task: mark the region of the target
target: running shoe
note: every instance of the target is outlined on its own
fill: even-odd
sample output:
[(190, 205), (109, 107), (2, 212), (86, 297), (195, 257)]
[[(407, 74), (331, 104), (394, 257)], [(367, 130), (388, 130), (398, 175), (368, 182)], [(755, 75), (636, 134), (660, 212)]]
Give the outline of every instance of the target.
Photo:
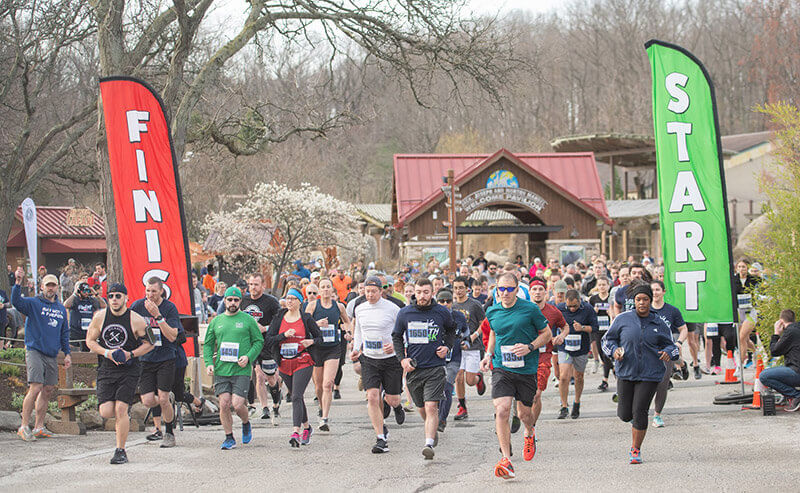
[(561, 407), (557, 419), (566, 419), (569, 413), (569, 408), (567, 407)]
[(422, 453), (423, 457), (427, 460), (431, 460), (433, 459), (435, 455), (434, 449), (431, 445), (427, 445), (423, 448)]
[(41, 427), (43, 428), (37, 428), (32, 430), (33, 434), (37, 439), (42, 438), (52, 438), (52, 433), (45, 427)]
[(163, 437), (163, 440), (161, 444), (160, 443), (160, 448), (171, 448), (176, 446), (176, 442), (174, 434), (170, 433), (165, 433)]
[(376, 443), (372, 448), (372, 453), (375, 454), (379, 454), (388, 452), (389, 450), (387, 442), (383, 439), (378, 438), (376, 439)]
[(36, 438), (30, 428), (31, 427), (25, 427), (21, 426), (18, 430), (17, 434), (22, 440), (27, 441), (34, 441), (37, 439)]
[(459, 405), (458, 410), (454, 418), (454, 420), (459, 421), (465, 420), (468, 418), (468, 414), (467, 409)]
[(292, 448), (299, 448), (300, 446), (300, 435), (296, 432), (294, 432), (291, 436), (289, 442)]
[(714, 375), (718, 375), (722, 373), (722, 368), (719, 366), (715, 366), (712, 371), (711, 374)]
[(608, 389), (608, 382), (606, 381), (602, 381), (600, 385), (597, 387), (599, 391), (604, 392), (606, 392)]
[(321, 418), (319, 426), (319, 430), (325, 432), (329, 432), (330, 430), (328, 423), (328, 419), (326, 418)]
[(236, 443), (234, 438), (230, 437), (226, 437), (226, 438), (222, 444), (221, 447), (222, 450), (230, 450), (236, 448)]
[(503, 479), (511, 479), (515, 477), (515, 474), (513, 466), (508, 458), (504, 457), (496, 464), (494, 472), (496, 476)]
[(694, 376), (695, 380), (698, 380), (702, 378), (702, 375), (699, 364), (695, 366), (693, 366)]
[(398, 425), (402, 425), (404, 422), (406, 417), (406, 413), (401, 405), (398, 405), (395, 409), (394, 407), (394, 412), (395, 420)]
[(785, 408), (785, 411), (789, 412), (793, 412), (798, 411), (799, 408), (800, 410), (800, 397), (790, 398)]
[(579, 418), (580, 414), (580, 403), (576, 402), (574, 402), (571, 414), (571, 419), (575, 419)]
[(745, 363), (744, 368), (747, 369), (748, 369), (752, 367), (753, 366), (753, 362), (752, 360), (749, 360)]
[(273, 410), (271, 418), (271, 422), (272, 426), (277, 427), (279, 424), (280, 419), (280, 415), (279, 408), (277, 407), (273, 407)]
[(113, 456), (109, 463), (113, 464), (123, 464), (128, 462), (127, 454), (125, 450), (120, 448), (116, 448)]
[(320, 407), (318, 410), (318, 417), (320, 417), (321, 419), (322, 415), (322, 410)]
[(333, 399), (336, 400), (340, 400), (341, 398), (341, 394), (339, 389), (334, 389), (333, 392)]
[(447, 424), (446, 420), (440, 420), (438, 425), (437, 427), (437, 431), (440, 432), (444, 432), (446, 428)]
[(388, 402), (387, 403), (385, 399), (383, 394), (382, 396), (383, 410), (383, 418), (385, 419), (390, 415), (391, 411), (391, 407)]
[(524, 454), (523, 456), (525, 461), (529, 461), (533, 459), (536, 451), (536, 447), (535, 430), (533, 435), (529, 437), (524, 437)]
[(478, 381), (476, 385), (476, 389), (479, 396), (481, 396), (485, 394), (486, 388), (483, 375), (482, 373), (478, 373)]
[(512, 419), (510, 430), (512, 434), (518, 432), (521, 426), (521, 422), (518, 416), (513, 416)]
[(313, 429), (309, 424), (309, 427), (304, 429), (302, 432), (301, 443), (303, 445), (307, 445), (310, 443), (310, 439), (313, 433)]
[(712, 373), (712, 369), (708, 366), (703, 366), (699, 369), (701, 369), (701, 372), (707, 375), (711, 375)]
[(252, 430), (252, 426), (250, 422), (242, 424), (242, 443), (247, 444), (251, 442), (253, 437)]
[(689, 379), (689, 375), (688, 364), (684, 362), (683, 365), (680, 370), (682, 380), (686, 381)]
[(402, 405), (405, 412), (409, 413), (413, 413), (415, 409), (415, 408), (412, 402), (408, 400), (405, 400)]
[(615, 404), (616, 403), (618, 402), (618, 394), (616, 393), (615, 392), (612, 396), (612, 400)]
[(261, 419), (264, 420), (270, 419), (270, 413), (268, 407), (264, 407), (262, 410)]
[(640, 449), (633, 447), (632, 447), (629, 454), (629, 463), (632, 464), (642, 464), (642, 460), (641, 453)]
[(151, 441), (157, 441), (162, 440), (163, 436), (163, 434), (161, 430), (157, 428), (154, 432), (146, 436), (146, 440)]
[(661, 416), (659, 415), (655, 415), (653, 419), (653, 426), (657, 428), (661, 428), (664, 427), (664, 422)]

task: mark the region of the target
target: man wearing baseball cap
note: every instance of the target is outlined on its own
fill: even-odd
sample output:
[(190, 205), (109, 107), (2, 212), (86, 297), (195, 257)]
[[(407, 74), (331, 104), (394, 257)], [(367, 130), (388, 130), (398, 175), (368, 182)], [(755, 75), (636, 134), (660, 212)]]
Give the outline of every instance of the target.
[(230, 286), (224, 294), (225, 313), (214, 318), (209, 325), (204, 339), (203, 356), (208, 375), (213, 375), (215, 395), (219, 398), (220, 420), (226, 435), (221, 447), (222, 451), (236, 448), (236, 442), (233, 436), (231, 406), (242, 421), (242, 443), (247, 444), (252, 440), (252, 429), (247, 410), (247, 398), (250, 380), (252, 363), (259, 355), (264, 344), (264, 340), (256, 320), (248, 314), (239, 310), (243, 294), (238, 287)]
[[(50, 274), (43, 276), (40, 295), (33, 297), (21, 297), (21, 285), (25, 280), (23, 269), (17, 269), (11, 295), (11, 303), (18, 311), (26, 316), (25, 327), (26, 366), (27, 371), (28, 391), (23, 401), (22, 422), (17, 434), (25, 441), (31, 441), (37, 438), (46, 438), (51, 436), (44, 426), (44, 420), (49, 402), (58, 382), (58, 368), (56, 360), (59, 350), (65, 353), (65, 369), (71, 365), (69, 341), (69, 332), (66, 309), (58, 300), (58, 281), (55, 275)], [(35, 425), (33, 431), (29, 428), (30, 418), (36, 408)]]
[(98, 367), (97, 378), (97, 393), (100, 415), (106, 419), (115, 418), (116, 448), (110, 464), (123, 464), (128, 462), (125, 446), (130, 426), (128, 411), (134, 400), (140, 373), (139, 358), (153, 349), (153, 335), (148, 330), (148, 325), (143, 317), (127, 308), (127, 289), (123, 284), (113, 283), (107, 288), (108, 308), (100, 310), (94, 314), (87, 331), (86, 344), (90, 351), (103, 357)]

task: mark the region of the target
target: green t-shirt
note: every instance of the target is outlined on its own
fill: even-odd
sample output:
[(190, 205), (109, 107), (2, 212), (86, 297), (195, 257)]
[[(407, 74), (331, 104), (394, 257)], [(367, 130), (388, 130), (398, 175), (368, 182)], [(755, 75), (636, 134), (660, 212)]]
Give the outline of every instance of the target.
[(510, 308), (505, 308), (499, 303), (493, 304), (486, 312), (486, 316), (495, 335), (495, 344), (493, 358), (493, 366), (498, 369), (523, 374), (536, 374), (538, 370), (539, 351), (533, 351), (520, 359), (507, 350), (517, 343), (528, 344), (534, 341), (538, 336), (540, 331), (546, 328), (548, 323), (538, 306), (534, 303), (517, 298), (515, 304)]
[[(203, 345), (203, 354), (205, 365), (214, 364), (214, 373), (221, 376), (250, 375), (252, 370), (252, 364), (261, 352), (264, 341), (258, 325), (253, 317), (246, 313), (239, 311), (235, 315), (221, 314), (215, 317), (208, 326)], [(238, 366), (238, 358), (244, 355), (248, 356), (250, 364), (243, 367)]]

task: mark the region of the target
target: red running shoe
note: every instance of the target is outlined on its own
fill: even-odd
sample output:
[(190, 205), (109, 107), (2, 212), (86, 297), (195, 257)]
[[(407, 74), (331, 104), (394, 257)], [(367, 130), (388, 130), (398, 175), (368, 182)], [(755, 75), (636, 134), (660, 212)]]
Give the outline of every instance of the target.
[(524, 461), (530, 461), (535, 457), (536, 447), (535, 430), (533, 435), (529, 437), (524, 437)]
[(515, 477), (514, 469), (508, 458), (504, 457), (497, 464), (494, 471), (496, 476), (503, 479), (511, 479)]

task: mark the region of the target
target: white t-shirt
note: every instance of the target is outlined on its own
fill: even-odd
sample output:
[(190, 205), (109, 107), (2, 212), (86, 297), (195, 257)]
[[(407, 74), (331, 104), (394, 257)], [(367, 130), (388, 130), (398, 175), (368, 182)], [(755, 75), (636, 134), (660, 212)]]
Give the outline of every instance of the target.
[(400, 309), (397, 305), (381, 297), (375, 304), (366, 301), (361, 303), (355, 309), (354, 349), (362, 351), (366, 357), (377, 359), (386, 359), (390, 357), (395, 357), (394, 351), (389, 354), (383, 353), (382, 346), (387, 343), (392, 345), (392, 333), (398, 313)]

